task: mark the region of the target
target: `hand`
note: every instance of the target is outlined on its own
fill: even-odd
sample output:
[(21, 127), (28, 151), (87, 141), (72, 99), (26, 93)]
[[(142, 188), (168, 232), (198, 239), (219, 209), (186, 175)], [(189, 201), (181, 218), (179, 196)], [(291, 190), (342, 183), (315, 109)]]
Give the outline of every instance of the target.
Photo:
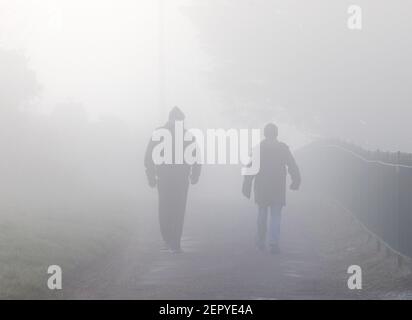
[(244, 196), (248, 199), (250, 199), (251, 194), (246, 191), (247, 190), (242, 190), (242, 192), (243, 196)]
[(199, 177), (195, 177), (191, 176), (190, 178), (192, 186), (193, 185), (194, 185), (198, 183), (199, 179)]
[(157, 185), (157, 180), (154, 176), (153, 178), (148, 178), (148, 183), (151, 188), (155, 188)]
[(293, 182), (292, 182), (290, 186), (290, 189), (294, 191), (300, 190), (299, 189), (299, 183)]

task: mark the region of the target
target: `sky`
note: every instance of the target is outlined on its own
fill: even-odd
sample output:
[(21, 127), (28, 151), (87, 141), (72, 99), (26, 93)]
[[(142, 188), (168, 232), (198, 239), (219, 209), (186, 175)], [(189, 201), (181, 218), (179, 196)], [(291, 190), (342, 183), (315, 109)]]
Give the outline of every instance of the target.
[[(402, 10), (407, 10), (409, 5), (396, 0), (390, 8), (382, 1), (359, 1), (364, 13), (363, 21), (364, 29), (359, 33), (351, 33), (346, 27), (348, 1), (335, 3), (319, 0), (312, 1), (310, 6), (302, 6), (299, 1), (268, 0), (215, 1), (175, 0), (163, 1), (164, 8), (162, 20), (159, 8), (160, 0), (99, 0), (0, 0), (0, 47), (15, 50), (27, 56), (31, 67), (35, 72), (42, 89), (36, 105), (41, 112), (51, 112), (56, 105), (68, 102), (82, 103), (92, 120), (107, 116), (115, 116), (136, 126), (156, 127), (166, 119), (168, 110), (176, 104), (188, 114), (188, 126), (201, 128), (263, 126), (262, 117), (252, 123), (249, 113), (237, 122), (229, 120), (243, 113), (244, 106), (259, 113), (266, 108), (271, 110), (264, 120), (278, 122), (285, 140), (295, 146), (304, 144), (316, 137), (329, 135), (346, 139), (370, 148), (411, 151), (412, 147), (404, 135), (409, 129), (407, 118), (412, 115), (409, 106), (410, 99), (408, 84), (410, 73), (408, 32), (410, 24), (406, 18), (397, 14)], [(163, 54), (160, 56), (160, 21), (163, 21)], [(220, 68), (232, 64), (234, 68)], [(242, 83), (243, 78), (251, 81)]]
[[(28, 57), (31, 67), (36, 71), (37, 77), (43, 88), (42, 95), (42, 109), (49, 110), (64, 99), (82, 102), (93, 118), (105, 113), (116, 114), (123, 118), (139, 117), (143, 108), (148, 109), (158, 108), (159, 17), (159, 6), (156, 1), (144, 0), (135, 1), (125, 0), (119, 1), (107, 0), (63, 1), (12, 1), (2, 0), (3, 14), (6, 18), (1, 21), (1, 45), (24, 53)], [(199, 84), (193, 82), (193, 74), (204, 61), (195, 58), (188, 63), (186, 56), (197, 57), (199, 53), (190, 41), (193, 31), (187, 27), (188, 19), (181, 19), (175, 2), (166, 3), (164, 15), (165, 19), (166, 39), (165, 50), (168, 58), (166, 76), (174, 78), (174, 73), (179, 72), (179, 84), (168, 83), (168, 87), (166, 101), (176, 103), (195, 103), (184, 97), (186, 86), (192, 92), (198, 90)]]
[[(214, 64), (202, 45), (195, 22), (182, 12), (181, 7), (196, 4), (194, 0), (176, 0), (163, 2), (163, 56), (159, 57), (160, 19), (159, 1), (145, 0), (134, 1), (130, 0), (85, 0), (23, 1), (1, 0), (2, 12), (0, 39), (1, 47), (18, 51), (28, 57), (30, 66), (35, 72), (42, 89), (37, 104), (40, 111), (48, 113), (58, 104), (69, 102), (81, 103), (87, 111), (91, 119), (98, 119), (107, 115), (114, 116), (137, 125), (149, 123), (156, 126), (163, 122), (169, 109), (176, 104), (188, 113), (188, 125), (194, 127), (227, 127), (231, 124), (217, 119), (221, 115), (222, 101), (209, 85), (207, 78)], [(290, 140), (299, 144), (306, 143), (306, 139), (300, 139), (304, 134), (298, 131), (293, 125), (279, 123), (284, 129), (290, 131)], [(163, 101), (159, 99), (160, 86), (159, 77), (163, 79), (164, 87), (162, 91)], [(159, 70), (159, 59), (163, 59), (163, 72)]]
[[(209, 0), (202, 3), (202, 9), (191, 10), (190, 14), (198, 27), (204, 47), (216, 63), (210, 78), (214, 86), (234, 113), (242, 108), (250, 110), (248, 116), (253, 117), (259, 114), (268, 119), (280, 117), (290, 119), (289, 123), (321, 137), (333, 137), (343, 139), (370, 149), (412, 151), (409, 137), (412, 133), (409, 120), (412, 116), (410, 85), (412, 73), (412, 41), (410, 36), (411, 22), (409, 15), (404, 12), (411, 12), (412, 6), (408, 1), (395, 0), (390, 2), (382, 0), (337, 1), (319, 0), (303, 1), (297, 0)], [(354, 4), (358, 5), (362, 15), (362, 30), (348, 29), (348, 21), (351, 16), (347, 9)]]

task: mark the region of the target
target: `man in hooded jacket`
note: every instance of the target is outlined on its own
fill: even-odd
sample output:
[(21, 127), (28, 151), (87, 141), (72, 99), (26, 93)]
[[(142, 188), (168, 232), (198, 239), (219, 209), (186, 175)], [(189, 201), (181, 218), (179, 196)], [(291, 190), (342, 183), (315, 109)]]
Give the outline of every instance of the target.
[(152, 138), (147, 146), (144, 163), (148, 180), (149, 186), (153, 188), (157, 187), (159, 199), (159, 221), (161, 234), (167, 249), (175, 253), (182, 252), (180, 243), (182, 235), (189, 183), (194, 184), (198, 182), (201, 170), (201, 166), (197, 161), (193, 164), (189, 164), (185, 161), (182, 163), (176, 163), (175, 158), (175, 146), (179, 143), (185, 148), (194, 141), (176, 141), (179, 139), (184, 140), (183, 137), (176, 134), (175, 130), (177, 122), (184, 122), (185, 116), (178, 107), (174, 107), (169, 114), (169, 118), (166, 124), (158, 129), (166, 129), (171, 134), (172, 142), (171, 152), (173, 159), (173, 163), (155, 164), (153, 157), (153, 150), (161, 141), (156, 141)]

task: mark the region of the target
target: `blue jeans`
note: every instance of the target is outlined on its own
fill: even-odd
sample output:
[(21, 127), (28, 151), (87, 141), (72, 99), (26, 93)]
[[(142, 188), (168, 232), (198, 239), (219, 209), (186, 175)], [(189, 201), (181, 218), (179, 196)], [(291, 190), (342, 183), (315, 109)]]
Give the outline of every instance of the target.
[(267, 223), (268, 209), (270, 209), (270, 214), (271, 216), (269, 230), (269, 243), (272, 245), (277, 244), (279, 241), (281, 220), (281, 216), (282, 206), (280, 205), (273, 205), (269, 207), (265, 207), (259, 206), (257, 224), (257, 245), (264, 246), (266, 242)]

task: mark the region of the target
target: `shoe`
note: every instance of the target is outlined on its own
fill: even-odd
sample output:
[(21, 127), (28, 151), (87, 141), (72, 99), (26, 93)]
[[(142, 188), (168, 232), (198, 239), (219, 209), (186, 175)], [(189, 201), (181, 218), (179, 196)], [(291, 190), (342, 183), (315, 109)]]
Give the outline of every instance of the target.
[(280, 248), (278, 244), (271, 244), (270, 247), (270, 253), (273, 254), (279, 254), (280, 252)]
[(165, 243), (163, 243), (160, 249), (160, 251), (164, 252), (169, 251), (170, 251), (170, 246)]

